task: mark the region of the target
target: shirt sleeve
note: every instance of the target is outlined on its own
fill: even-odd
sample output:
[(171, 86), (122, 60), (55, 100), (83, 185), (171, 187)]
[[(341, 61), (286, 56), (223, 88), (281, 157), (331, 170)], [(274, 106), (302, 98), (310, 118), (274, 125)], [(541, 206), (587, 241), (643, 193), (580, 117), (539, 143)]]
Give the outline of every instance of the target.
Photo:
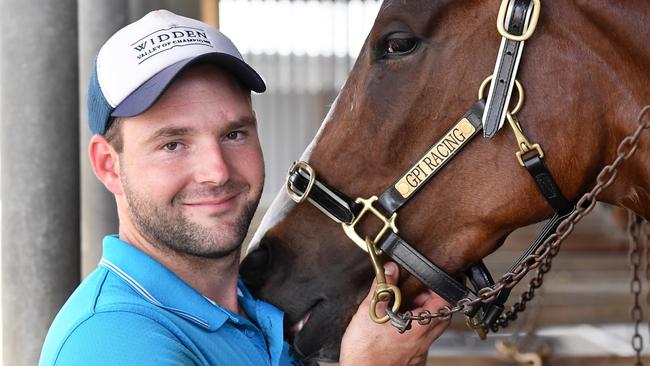
[(77, 326), (64, 341), (52, 366), (124, 366), (128, 365), (149, 366), (199, 366), (203, 363), (167, 329), (156, 321), (141, 315), (124, 311), (96, 313)]

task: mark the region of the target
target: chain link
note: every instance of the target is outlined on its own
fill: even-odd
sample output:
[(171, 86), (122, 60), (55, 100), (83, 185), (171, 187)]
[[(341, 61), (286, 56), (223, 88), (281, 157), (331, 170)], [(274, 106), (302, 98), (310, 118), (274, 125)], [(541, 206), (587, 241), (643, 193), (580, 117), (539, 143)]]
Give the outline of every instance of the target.
[[(526, 310), (526, 304), (535, 296), (535, 290), (543, 284), (543, 277), (551, 268), (552, 260), (559, 252), (561, 243), (573, 230), (576, 224), (592, 211), (595, 206), (598, 196), (602, 191), (613, 183), (617, 176), (620, 165), (634, 154), (638, 147), (640, 137), (643, 131), (650, 128), (650, 118), (644, 119), (645, 114), (650, 110), (650, 104), (642, 109), (637, 118), (637, 127), (633, 133), (627, 136), (619, 143), (615, 160), (600, 171), (597, 177), (595, 186), (578, 201), (576, 210), (559, 225), (555, 233), (549, 236), (534, 253), (521, 262), (512, 272), (507, 272), (491, 286), (479, 289), (477, 299), (462, 298), (454, 307), (444, 307), (435, 312), (423, 311), (416, 315), (409, 311), (398, 315), (405, 321), (409, 323), (414, 320), (421, 324), (428, 323), (434, 318), (448, 319), (455, 313), (463, 312), (482, 303), (488, 303), (494, 300), (502, 289), (515, 287), (530, 270), (537, 269), (535, 276), (531, 279), (528, 288), (520, 297), (519, 301), (513, 304), (510, 309), (500, 316), (491, 329), (495, 332), (508, 325), (509, 321), (515, 320), (518, 313)], [(650, 269), (646, 269), (646, 274), (650, 279)], [(650, 291), (647, 299), (650, 304)]]
[[(642, 243), (644, 247), (643, 249), (645, 254), (645, 266), (646, 272), (645, 270), (646, 284), (647, 287), (646, 292), (646, 308), (649, 313), (650, 311), (650, 229), (648, 226), (648, 222), (646, 222), (644, 226), (645, 230)], [(648, 321), (648, 333), (650, 336), (650, 315)]]
[(633, 305), (630, 311), (634, 326), (634, 333), (631, 342), (636, 355), (635, 366), (642, 366), (641, 357), (641, 352), (643, 348), (643, 341), (639, 329), (640, 325), (643, 320), (643, 313), (640, 304), (640, 297), (642, 289), (642, 284), (639, 274), (641, 266), (642, 253), (639, 247), (640, 242), (645, 240), (644, 235), (644, 221), (641, 217), (628, 210), (628, 227), (629, 249), (628, 257), (630, 265), (632, 277), (630, 284), (630, 290), (633, 296)]

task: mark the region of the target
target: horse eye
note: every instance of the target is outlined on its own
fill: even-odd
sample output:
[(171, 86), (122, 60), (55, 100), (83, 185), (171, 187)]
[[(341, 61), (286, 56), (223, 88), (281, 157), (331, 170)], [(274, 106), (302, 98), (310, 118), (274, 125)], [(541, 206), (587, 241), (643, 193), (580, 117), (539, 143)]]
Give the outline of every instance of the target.
[(406, 55), (414, 51), (420, 41), (411, 34), (407, 33), (393, 33), (386, 37), (383, 43), (382, 50), (383, 56), (385, 57)]

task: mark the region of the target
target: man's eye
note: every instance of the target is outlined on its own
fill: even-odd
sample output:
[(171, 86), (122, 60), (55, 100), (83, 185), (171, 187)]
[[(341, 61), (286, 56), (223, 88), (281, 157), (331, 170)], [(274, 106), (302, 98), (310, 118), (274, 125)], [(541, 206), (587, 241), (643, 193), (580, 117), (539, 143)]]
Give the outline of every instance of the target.
[(174, 151), (178, 149), (180, 145), (178, 142), (171, 142), (164, 145), (164, 149), (168, 151)]
[(229, 140), (236, 140), (242, 137), (242, 132), (240, 131), (232, 131), (234, 132), (230, 132), (226, 135), (226, 139)]

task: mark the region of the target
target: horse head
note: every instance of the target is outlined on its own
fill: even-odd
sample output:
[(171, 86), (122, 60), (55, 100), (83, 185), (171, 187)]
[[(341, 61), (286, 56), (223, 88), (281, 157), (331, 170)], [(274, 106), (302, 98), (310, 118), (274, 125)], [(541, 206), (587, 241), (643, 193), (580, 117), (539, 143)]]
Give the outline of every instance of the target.
[[(319, 180), (349, 197), (367, 198), (382, 193), (404, 175), (477, 102), (479, 85), (493, 70), (502, 39), (494, 27), (500, 5), (497, 0), (481, 1), (386, 0), (381, 6), (374, 25), (345, 84), (320, 129), (301, 160), (308, 161)], [(563, 195), (571, 202), (591, 187), (600, 169), (616, 157), (616, 144), (635, 127), (634, 121), (640, 108), (650, 100), (650, 53), (647, 47), (650, 41), (650, 7), (645, 1), (597, 2), (575, 0), (543, 3), (535, 33), (525, 44), (517, 75), (525, 91), (525, 104), (518, 115), (521, 127), (530, 141), (543, 146), (544, 159)], [(253, 293), (284, 309), (289, 336), (302, 355), (324, 359), (336, 359), (343, 331), (371, 283), (373, 270), (367, 254), (351, 241), (338, 224), (312, 205), (293, 203), (284, 191), (279, 193), (264, 219), (243, 262), (241, 274)], [(499, 247), (512, 230), (546, 219), (554, 212), (515, 156), (518, 146), (512, 129), (504, 127), (492, 138), (474, 137), (400, 208), (395, 222), (401, 236), (427, 258), (452, 276), (461, 278), (463, 272)], [(623, 206), (648, 218), (648, 179), (650, 175), (647, 153), (638, 154), (621, 169), (617, 182), (602, 194), (601, 200)], [(424, 287), (422, 283), (404, 271), (400, 285), (405, 302)], [(374, 236), (383, 225), (370, 214), (354, 227), (360, 236)], [(641, 149), (646, 151), (649, 137), (641, 139)], [(513, 93), (513, 105), (524, 96)], [(443, 154), (454, 148), (450, 145), (438, 152)]]

